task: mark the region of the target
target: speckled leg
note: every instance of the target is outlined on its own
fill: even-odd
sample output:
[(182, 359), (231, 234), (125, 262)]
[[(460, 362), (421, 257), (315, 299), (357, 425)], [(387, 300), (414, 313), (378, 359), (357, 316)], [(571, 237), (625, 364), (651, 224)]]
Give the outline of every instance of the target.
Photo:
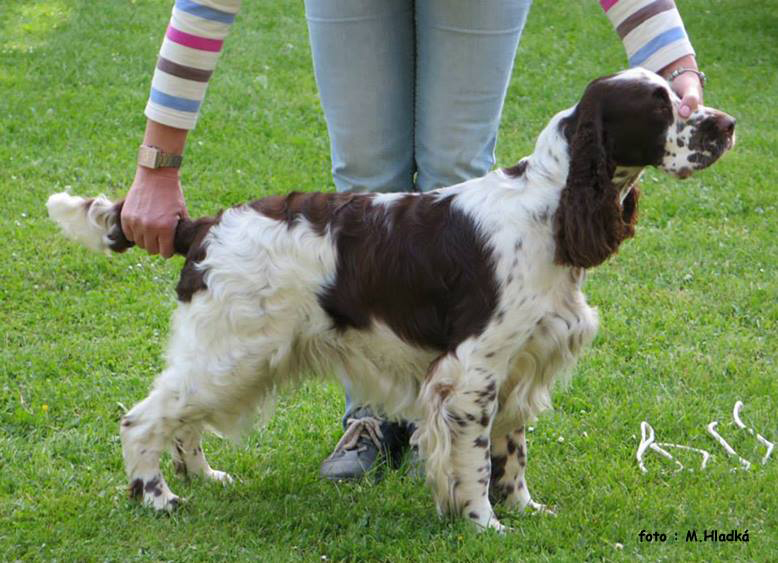
[(527, 484), (525, 476), (527, 461), (527, 451), (525, 429), (523, 425), (516, 430), (510, 433), (492, 437), (491, 454), (491, 473), (490, 496), (494, 503), (501, 502), (510, 507), (517, 507), (522, 511), (528, 507), (538, 511), (549, 513), (554, 513), (544, 506), (532, 500)]
[(204, 455), (201, 444), (201, 424), (188, 424), (176, 430), (172, 450), (173, 461), (176, 472), (180, 475), (189, 476), (193, 475), (228, 484), (234, 481), (228, 473), (211, 469)]

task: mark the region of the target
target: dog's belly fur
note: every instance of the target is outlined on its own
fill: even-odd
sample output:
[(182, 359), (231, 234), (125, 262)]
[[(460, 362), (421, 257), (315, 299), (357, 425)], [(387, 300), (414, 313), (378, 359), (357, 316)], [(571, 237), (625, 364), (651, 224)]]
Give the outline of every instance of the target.
[(357, 378), (348, 381), (352, 399), (359, 404), (372, 405), (386, 417), (415, 421), (422, 416), (417, 400), (419, 391), (431, 364), (441, 353), (409, 344), (400, 338), (383, 323), (374, 321), (373, 326), (367, 330), (349, 330), (341, 335), (335, 335), (337, 349), (343, 351), (338, 355), (336, 368), (342, 368), (342, 377), (347, 378), (347, 374), (354, 374)]

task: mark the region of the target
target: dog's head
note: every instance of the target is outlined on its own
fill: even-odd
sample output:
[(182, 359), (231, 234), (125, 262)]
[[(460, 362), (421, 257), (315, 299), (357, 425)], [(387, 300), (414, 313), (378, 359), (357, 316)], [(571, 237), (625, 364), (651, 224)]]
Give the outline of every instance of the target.
[[(655, 166), (681, 178), (688, 177), (694, 171), (708, 167), (735, 144), (735, 119), (723, 112), (700, 105), (692, 115), (684, 119), (678, 114), (681, 100), (664, 79), (644, 69), (636, 68), (593, 81), (587, 88), (577, 108), (576, 130), (573, 135), (573, 147), (580, 127), (590, 140), (602, 145), (605, 155), (615, 166), (630, 167)], [(594, 127), (600, 133), (593, 140), (586, 131), (587, 127)]]
[(681, 101), (664, 79), (646, 70), (637, 68), (595, 80), (588, 85), (580, 101), (558, 124), (568, 144), (570, 161), (566, 184), (556, 216), (557, 263), (589, 268), (598, 265), (615, 252), (622, 241), (633, 235), (636, 218), (638, 191), (632, 184), (644, 167), (655, 166), (679, 178), (686, 178), (696, 171), (710, 166), (735, 144), (735, 119), (720, 111), (700, 105), (687, 120), (678, 114)]

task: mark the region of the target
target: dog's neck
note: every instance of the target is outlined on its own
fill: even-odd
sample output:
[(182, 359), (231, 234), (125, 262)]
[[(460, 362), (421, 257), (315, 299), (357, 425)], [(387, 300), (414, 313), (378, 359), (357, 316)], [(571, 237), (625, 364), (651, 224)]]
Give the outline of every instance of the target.
[(575, 106), (555, 115), (539, 135), (532, 154), (522, 159), (513, 169), (518, 169), (532, 178), (532, 182), (539, 186), (554, 186), (563, 187), (566, 182), (570, 161), (570, 157), (567, 140), (561, 123), (574, 112)]
[[(518, 179), (530, 175), (546, 181), (544, 183), (563, 188), (566, 183), (570, 164), (569, 141), (565, 134), (564, 122), (575, 112), (575, 106), (556, 114), (539, 136), (532, 154), (522, 159), (514, 166), (503, 169), (504, 173), (510, 177)], [(644, 167), (617, 166), (614, 169), (611, 179), (618, 189), (622, 202), (632, 188), (640, 180)]]

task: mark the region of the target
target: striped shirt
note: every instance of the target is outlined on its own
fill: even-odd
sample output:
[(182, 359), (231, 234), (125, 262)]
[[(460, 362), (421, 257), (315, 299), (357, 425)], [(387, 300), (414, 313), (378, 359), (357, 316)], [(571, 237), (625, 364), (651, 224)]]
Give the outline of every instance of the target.
[(640, 66), (655, 72), (682, 57), (694, 53), (684, 28), (683, 23), (673, 0), (600, 0), (601, 5), (623, 43), (627, 54), (630, 67)]
[[(210, 77), (215, 68), (226, 37), (240, 7), (240, 0), (176, 0), (159, 55), (145, 112), (149, 119), (170, 126), (183, 129), (194, 129)], [(673, 0), (600, 0), (601, 5), (623, 43), (631, 66), (641, 66), (653, 71), (658, 71), (681, 57), (694, 53)]]
[(176, 0), (169, 25), (165, 35), (152, 81), (150, 94), (144, 114), (153, 121), (181, 129), (194, 129), (210, 77), (215, 68), (226, 37), (240, 7), (240, 0)]

